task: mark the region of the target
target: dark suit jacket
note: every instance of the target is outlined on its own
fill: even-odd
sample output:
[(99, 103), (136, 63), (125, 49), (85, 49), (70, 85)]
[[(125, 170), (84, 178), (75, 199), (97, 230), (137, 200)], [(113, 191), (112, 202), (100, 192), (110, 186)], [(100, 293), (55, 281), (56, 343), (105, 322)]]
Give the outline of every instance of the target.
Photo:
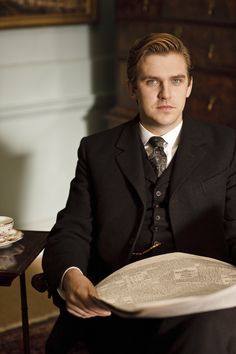
[[(43, 258), (43, 266), (51, 291), (58, 287), (63, 272), (70, 266), (77, 266), (95, 283), (113, 271), (129, 262), (130, 255), (140, 232), (145, 213), (145, 185), (142, 156), (143, 147), (140, 141), (138, 118), (117, 127), (82, 139), (78, 153), (79, 157), (75, 177), (72, 181), (66, 207), (58, 215), (57, 221), (50, 234)], [(236, 263), (236, 174), (235, 131), (227, 127), (194, 121), (187, 118), (184, 121), (170, 186), (169, 217), (177, 251), (207, 256)]]

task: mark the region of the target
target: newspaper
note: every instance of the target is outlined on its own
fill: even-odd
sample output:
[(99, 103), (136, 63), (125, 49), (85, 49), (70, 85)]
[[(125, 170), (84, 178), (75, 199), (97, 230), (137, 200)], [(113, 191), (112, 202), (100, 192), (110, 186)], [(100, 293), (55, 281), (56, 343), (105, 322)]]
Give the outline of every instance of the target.
[(236, 267), (232, 265), (212, 258), (177, 252), (152, 257), (132, 263), (116, 271), (96, 285), (97, 295), (94, 301), (115, 313), (122, 316), (149, 317), (153, 317), (162, 318), (228, 308), (236, 306)]

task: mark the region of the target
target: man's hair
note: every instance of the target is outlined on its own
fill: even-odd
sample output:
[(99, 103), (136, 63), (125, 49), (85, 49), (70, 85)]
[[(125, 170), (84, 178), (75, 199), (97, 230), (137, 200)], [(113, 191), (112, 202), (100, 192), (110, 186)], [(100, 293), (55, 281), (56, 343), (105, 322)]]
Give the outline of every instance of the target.
[(154, 54), (159, 54), (164, 55), (170, 53), (174, 53), (181, 54), (184, 58), (186, 62), (189, 82), (192, 76), (192, 61), (189, 52), (187, 48), (180, 39), (173, 35), (168, 33), (151, 33), (136, 40), (131, 48), (130, 48), (127, 60), (127, 76), (129, 81), (133, 87), (136, 87), (137, 73), (137, 67), (141, 59), (149, 55)]

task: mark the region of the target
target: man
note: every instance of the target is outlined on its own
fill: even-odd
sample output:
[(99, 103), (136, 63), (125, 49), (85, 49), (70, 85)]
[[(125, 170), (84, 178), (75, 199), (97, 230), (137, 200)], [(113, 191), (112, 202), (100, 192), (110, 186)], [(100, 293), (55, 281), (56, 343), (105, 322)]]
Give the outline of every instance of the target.
[(231, 128), (194, 121), (183, 115), (186, 99), (190, 96), (193, 84), (191, 59), (187, 49), (179, 39), (172, 35), (163, 33), (155, 33), (143, 37), (135, 42), (129, 53), (127, 65), (128, 84), (131, 94), (137, 103), (139, 114), (131, 121), (113, 129), (82, 139), (78, 154), (79, 158), (75, 177), (72, 181), (66, 207), (58, 215), (57, 221), (49, 236), (43, 259), (43, 265), (50, 291), (54, 296), (54, 301), (61, 309), (61, 314), (47, 344), (47, 353), (67, 353), (74, 344), (81, 340), (86, 341), (91, 353), (196, 354), (215, 353), (219, 354), (236, 353), (236, 310), (231, 309), (164, 319), (126, 319), (118, 317), (94, 304), (90, 296), (96, 293), (94, 285), (109, 274), (128, 263), (147, 257), (175, 251), (186, 252), (215, 258), (236, 264), (236, 184), (235, 131)]

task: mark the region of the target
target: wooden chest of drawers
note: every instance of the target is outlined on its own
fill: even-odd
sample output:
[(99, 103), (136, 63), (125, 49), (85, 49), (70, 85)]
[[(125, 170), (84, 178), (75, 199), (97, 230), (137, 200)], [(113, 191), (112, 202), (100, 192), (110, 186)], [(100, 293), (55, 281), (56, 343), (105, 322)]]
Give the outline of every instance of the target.
[(236, 94), (236, 0), (230, 0), (134, 0), (129, 1), (117, 0), (116, 5), (117, 33), (117, 53), (118, 57), (117, 68), (117, 98), (115, 106), (107, 116), (110, 127), (132, 118), (136, 112), (135, 102), (130, 98), (126, 87), (126, 60), (129, 47), (135, 39), (149, 32), (170, 32), (180, 37), (189, 48), (194, 62), (194, 87), (190, 98), (187, 102), (186, 111), (189, 115), (197, 119), (223, 123), (236, 128), (236, 112), (235, 108)]

